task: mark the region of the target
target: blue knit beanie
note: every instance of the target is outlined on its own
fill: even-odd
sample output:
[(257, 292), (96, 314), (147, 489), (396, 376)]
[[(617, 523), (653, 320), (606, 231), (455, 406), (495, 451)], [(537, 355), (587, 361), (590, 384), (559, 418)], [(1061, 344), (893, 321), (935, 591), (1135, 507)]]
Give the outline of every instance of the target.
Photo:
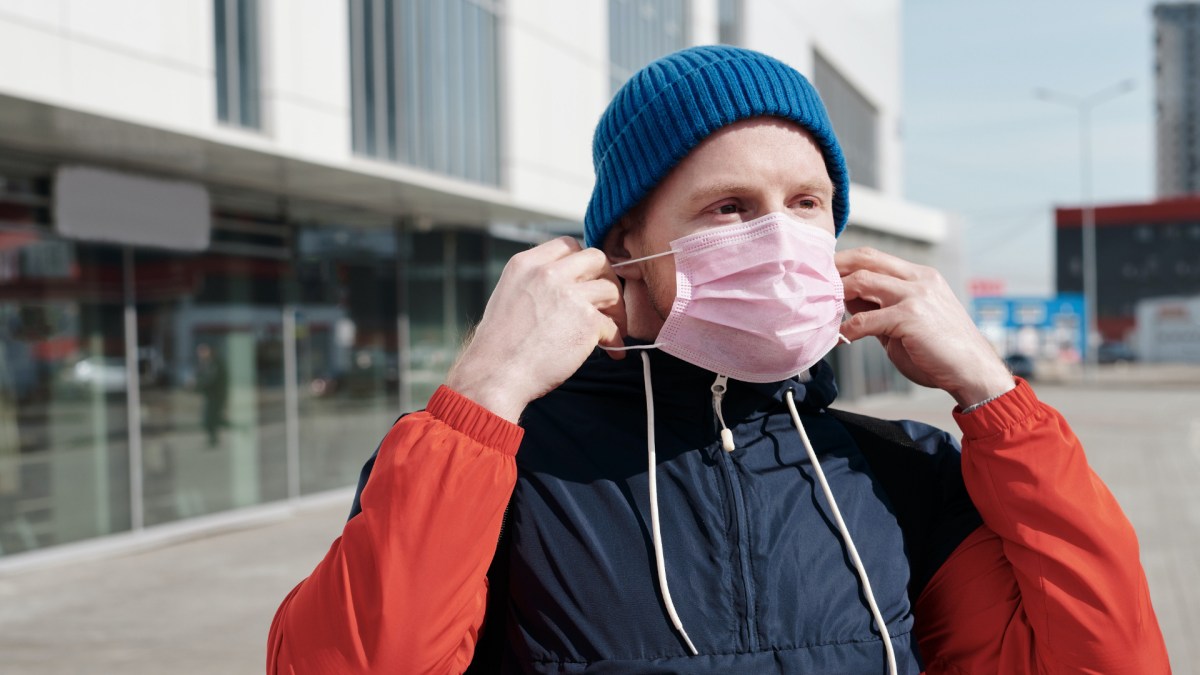
[(791, 120), (808, 131), (821, 149), (834, 189), (833, 213), (837, 235), (844, 229), (847, 220), (849, 179), (845, 160), (819, 95), (802, 73), (771, 57), (744, 48), (718, 45), (689, 48), (661, 58), (634, 74), (614, 97), (598, 123), (593, 140), (593, 160), (597, 180), (585, 216), (585, 241), (588, 246), (599, 246), (618, 219), (639, 202), (700, 142), (721, 128), (750, 117), (773, 116)]

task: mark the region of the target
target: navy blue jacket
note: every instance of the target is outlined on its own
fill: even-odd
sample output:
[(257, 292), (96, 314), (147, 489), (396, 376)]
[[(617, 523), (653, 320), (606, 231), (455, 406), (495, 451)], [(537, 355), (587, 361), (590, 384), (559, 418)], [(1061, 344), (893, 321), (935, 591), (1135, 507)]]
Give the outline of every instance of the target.
[[(830, 367), (822, 362), (809, 371), (811, 379), (761, 385), (730, 381), (722, 410), (738, 447), (730, 453), (722, 450), (710, 392), (715, 375), (655, 350), (651, 351), (660, 516), (670, 589), (681, 620), (700, 653), (693, 657), (672, 627), (659, 595), (649, 523), (645, 395), (641, 360), (636, 353), (619, 362), (598, 351), (564, 385), (528, 406), (521, 423), (525, 430), (504, 535), (491, 571), (488, 617), (471, 672), (704, 673), (885, 673), (884, 649), (855, 574), (782, 396), (791, 388), (803, 422), (861, 556), (896, 650), (900, 673), (921, 672), (911, 609), (921, 590), (952, 550), (982, 523), (963, 486), (958, 442), (946, 433), (916, 422), (891, 423), (828, 410), (837, 393)], [(369, 478), (374, 456), (363, 469), (359, 493)]]

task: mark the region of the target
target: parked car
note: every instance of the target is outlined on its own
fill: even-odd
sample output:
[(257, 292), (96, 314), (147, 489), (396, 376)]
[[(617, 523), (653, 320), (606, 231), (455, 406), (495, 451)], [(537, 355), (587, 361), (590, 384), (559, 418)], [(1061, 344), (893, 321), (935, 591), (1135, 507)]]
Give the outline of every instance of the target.
[(1033, 360), (1029, 357), (1023, 354), (1017, 353), (1011, 353), (1004, 358), (1004, 362), (1014, 375), (1031, 381), (1034, 378), (1035, 368)]
[(1137, 360), (1136, 355), (1130, 347), (1124, 343), (1120, 342), (1104, 342), (1098, 347), (1097, 354), (1097, 359), (1100, 364), (1108, 364), (1124, 362), (1133, 362)]
[(117, 357), (94, 355), (83, 358), (76, 362), (62, 374), (66, 384), (82, 391), (97, 391), (107, 394), (123, 393), (127, 387), (127, 376), (124, 359)]

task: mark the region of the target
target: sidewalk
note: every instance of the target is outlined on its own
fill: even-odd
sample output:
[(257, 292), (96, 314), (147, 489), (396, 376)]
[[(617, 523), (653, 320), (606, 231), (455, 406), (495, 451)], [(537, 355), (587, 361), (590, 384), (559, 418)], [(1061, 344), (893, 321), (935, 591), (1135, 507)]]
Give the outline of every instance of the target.
[(235, 530), (133, 554), (54, 566), (47, 569), (0, 577), (0, 674), (76, 675), (80, 673), (121, 673), (127, 675), (262, 673), (264, 669), (266, 636), (275, 609), (289, 590), (317, 564), (345, 522), (352, 492), (341, 503), (297, 509), (295, 515), (274, 523)]
[[(320, 560), (343, 524), (351, 501), (348, 492), (343, 500), (298, 508), (293, 515), (271, 522), (139, 552), (0, 576), (0, 671), (8, 675), (97, 673), (157, 674), (164, 673), (262, 673), (267, 631), (278, 602)], [(1200, 377), (1184, 378), (1176, 371), (1159, 375), (1111, 371), (1095, 381), (1034, 385), (1041, 397), (1062, 411), (1085, 443), (1093, 467), (1111, 488), (1137, 529), (1154, 602), (1177, 673), (1198, 673), (1200, 618), (1200, 464)], [(845, 407), (887, 418), (915, 418), (952, 429), (949, 397), (925, 389), (912, 396), (883, 398)], [(1155, 378), (1167, 375), (1171, 381), (1155, 384)]]

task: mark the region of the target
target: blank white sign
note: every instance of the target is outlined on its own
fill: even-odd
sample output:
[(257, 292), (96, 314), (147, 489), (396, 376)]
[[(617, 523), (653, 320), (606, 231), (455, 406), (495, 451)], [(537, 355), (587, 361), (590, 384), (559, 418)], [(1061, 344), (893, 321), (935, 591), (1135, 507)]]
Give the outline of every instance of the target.
[(211, 210), (209, 194), (204, 185), (194, 182), (158, 179), (85, 166), (60, 166), (56, 172), (54, 190), (54, 220), (57, 231), (66, 237), (81, 240), (191, 251), (205, 250), (210, 244)]

